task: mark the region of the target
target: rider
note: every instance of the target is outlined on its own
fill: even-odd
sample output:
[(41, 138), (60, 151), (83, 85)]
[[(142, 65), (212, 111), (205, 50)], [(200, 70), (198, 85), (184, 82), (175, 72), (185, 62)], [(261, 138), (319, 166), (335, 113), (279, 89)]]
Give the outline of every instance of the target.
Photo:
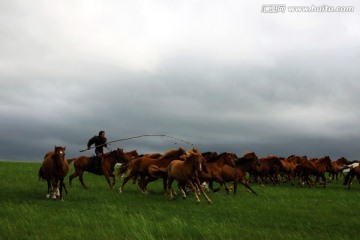
[[(109, 150), (106, 143), (107, 141), (106, 137), (105, 136), (105, 131), (100, 131), (98, 136), (95, 136), (90, 139), (87, 144), (88, 150), (90, 149), (91, 145), (95, 144), (95, 152), (96, 156), (98, 156), (102, 157), (103, 153), (103, 147), (105, 147)], [(96, 147), (97, 146), (99, 147)]]

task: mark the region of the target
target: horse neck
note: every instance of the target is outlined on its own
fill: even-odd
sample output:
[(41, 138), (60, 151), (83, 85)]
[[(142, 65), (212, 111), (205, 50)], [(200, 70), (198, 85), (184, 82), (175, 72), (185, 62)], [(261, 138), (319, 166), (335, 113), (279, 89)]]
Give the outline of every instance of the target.
[(54, 164), (55, 162), (57, 168), (61, 168), (62, 169), (64, 165), (64, 157), (61, 155), (57, 153), (53, 153), (51, 157), (54, 161)]
[(105, 161), (107, 161), (111, 164), (114, 164), (114, 166), (116, 161), (115, 159), (116, 157), (114, 156), (114, 152), (110, 152), (110, 154), (106, 156), (103, 157), (104, 162)]

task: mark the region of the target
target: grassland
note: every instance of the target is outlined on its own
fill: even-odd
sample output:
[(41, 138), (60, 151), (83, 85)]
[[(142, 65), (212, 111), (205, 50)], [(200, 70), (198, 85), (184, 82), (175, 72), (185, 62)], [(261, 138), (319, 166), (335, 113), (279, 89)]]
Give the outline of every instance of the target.
[[(47, 184), (38, 180), (37, 173), (41, 163), (14, 162), (0, 161), (0, 239), (191, 239), (356, 239), (360, 223), (359, 211), (360, 185), (356, 180), (349, 191), (340, 182), (329, 182), (327, 190), (318, 185), (312, 188), (295, 186), (284, 184), (277, 186), (252, 184), (253, 189), (258, 192), (258, 196), (245, 192), (241, 185), (236, 196), (226, 195), (224, 191), (208, 194), (214, 204), (208, 205), (203, 197), (201, 204), (197, 204), (192, 194), (186, 201), (179, 197), (171, 201), (167, 199), (162, 191), (162, 182), (155, 182), (149, 185), (150, 193), (146, 195), (141, 193), (136, 185), (128, 183), (122, 194), (110, 190), (104, 177), (85, 173), (84, 179), (89, 188), (87, 191), (81, 188), (77, 178), (73, 182), (73, 188), (68, 188), (69, 195), (64, 197), (65, 201), (45, 199)], [(118, 180), (115, 189), (121, 184)], [(74, 171), (71, 165), (70, 174)]]

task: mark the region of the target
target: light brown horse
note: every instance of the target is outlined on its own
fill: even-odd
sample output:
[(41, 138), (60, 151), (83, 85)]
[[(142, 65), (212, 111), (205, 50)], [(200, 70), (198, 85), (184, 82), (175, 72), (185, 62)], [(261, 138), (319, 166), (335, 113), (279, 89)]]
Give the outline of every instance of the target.
[(64, 188), (67, 195), (66, 187), (64, 183), (64, 179), (68, 172), (69, 168), (68, 162), (65, 159), (65, 151), (66, 147), (56, 146), (55, 147), (54, 151), (47, 153), (44, 158), (42, 165), (39, 170), (38, 174), (39, 178), (47, 181), (48, 186), (48, 190), (46, 198), (50, 198), (50, 192), (54, 193), (52, 197), (54, 199), (59, 198), (63, 201), (62, 189)]
[[(148, 183), (157, 179), (153, 177), (149, 174), (149, 168), (152, 164), (161, 168), (166, 168), (170, 163), (172, 161), (176, 159), (181, 159), (179, 158), (187, 152), (183, 148), (179, 148), (177, 149), (173, 149), (168, 151), (159, 157), (155, 157), (146, 155), (135, 159), (131, 162), (128, 175), (125, 177), (121, 186), (118, 190), (120, 194), (122, 192), (127, 181), (131, 179), (135, 179), (140, 175), (139, 186), (143, 193), (147, 192), (146, 188)], [(164, 180), (164, 189), (166, 189), (166, 180)]]
[(198, 175), (200, 175), (203, 169), (203, 165), (205, 162), (205, 160), (200, 152), (195, 148), (191, 149), (193, 150), (188, 151), (186, 155), (182, 156), (182, 160), (175, 160), (171, 162), (168, 166), (166, 170), (167, 174), (167, 194), (169, 199), (173, 199), (174, 195), (174, 191), (172, 188), (172, 184), (174, 180), (178, 180), (178, 186), (180, 190), (183, 194), (183, 198), (186, 199), (186, 192), (185, 187), (189, 186), (194, 193), (197, 202), (200, 203), (200, 199), (197, 193), (197, 189), (199, 189), (209, 204), (212, 202), (208, 196), (207, 196), (202, 187), (199, 180)]
[(207, 160), (209, 161), (205, 163), (205, 165), (207, 169), (207, 173), (203, 172), (201, 174), (199, 177), (200, 181), (203, 182), (215, 181), (221, 184), (221, 185), (225, 185), (227, 195), (228, 193), (229, 195), (229, 189), (226, 184), (226, 182), (222, 177), (222, 170), (224, 166), (224, 165), (228, 165), (232, 167), (235, 167), (235, 161), (237, 160), (237, 156), (233, 153), (229, 153), (225, 152), (218, 155), (217, 154), (214, 158)]
[[(79, 179), (82, 186), (87, 189), (87, 187), (84, 183), (83, 179), (83, 175), (84, 171), (85, 171), (99, 175), (104, 175), (111, 189), (112, 189), (115, 184), (115, 177), (113, 173), (115, 164), (118, 163), (128, 163), (128, 158), (124, 152), (123, 149), (117, 148), (117, 150), (112, 151), (108, 153), (103, 154), (102, 158), (97, 156), (91, 157), (83, 156), (68, 160), (74, 162), (75, 172), (69, 178), (69, 184), (72, 188), (72, 182), (73, 178), (79, 176)], [(113, 179), (113, 183), (110, 182), (110, 177), (114, 178)]]

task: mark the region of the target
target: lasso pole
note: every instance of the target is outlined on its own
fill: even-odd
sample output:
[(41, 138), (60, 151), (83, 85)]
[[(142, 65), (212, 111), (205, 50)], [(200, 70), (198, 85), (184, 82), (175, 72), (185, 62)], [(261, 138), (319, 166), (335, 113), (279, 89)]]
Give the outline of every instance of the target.
[(147, 134), (143, 135), (137, 136), (126, 138), (115, 140), (99, 145), (91, 147), (87, 149), (80, 150), (80, 152), (82, 152), (95, 148), (99, 147), (112, 143), (116, 142), (129, 140), (144, 137), (155, 137), (153, 136), (161, 137), (165, 137), (178, 140), (182, 142), (186, 143), (192, 146), (193, 146), (193, 144), (187, 141), (175, 137), (162, 134)]

